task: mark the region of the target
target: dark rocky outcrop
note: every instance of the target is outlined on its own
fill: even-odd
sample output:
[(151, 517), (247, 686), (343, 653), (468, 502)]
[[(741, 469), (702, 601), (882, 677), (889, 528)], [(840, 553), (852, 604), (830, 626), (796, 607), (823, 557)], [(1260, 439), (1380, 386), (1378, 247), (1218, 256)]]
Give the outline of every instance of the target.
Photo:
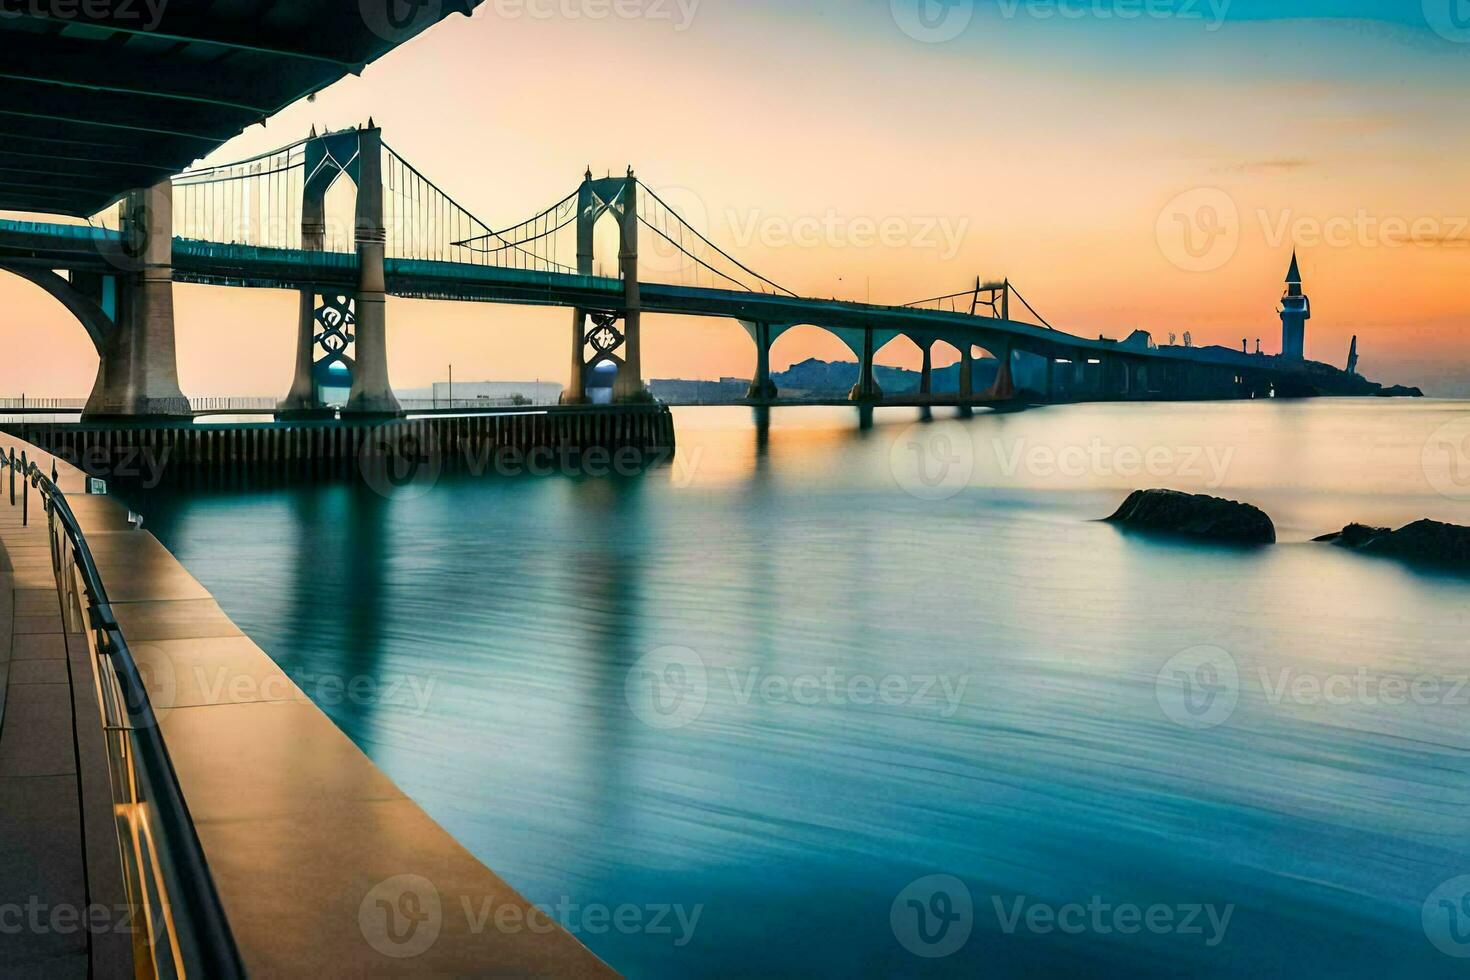
[(1330, 542), (1341, 546), (1355, 549), (1360, 547), (1376, 537), (1391, 533), (1391, 528), (1377, 527), (1354, 523), (1348, 525), (1339, 532), (1335, 532), (1313, 539), (1318, 542)]
[(1246, 544), (1271, 544), (1277, 539), (1274, 524), (1264, 512), (1252, 505), (1206, 495), (1189, 494), (1171, 490), (1154, 489), (1134, 491), (1107, 521), (1133, 527)]
[(1424, 397), (1422, 390), (1418, 387), (1398, 385), (1391, 386), (1380, 388), (1375, 394), (1380, 397), (1413, 397), (1420, 398)]
[(1324, 536), (1317, 541), (1326, 541), (1367, 554), (1383, 555), (1410, 561), (1470, 570), (1470, 527), (1439, 522), (1425, 519), (1395, 530), (1350, 524), (1340, 532)]

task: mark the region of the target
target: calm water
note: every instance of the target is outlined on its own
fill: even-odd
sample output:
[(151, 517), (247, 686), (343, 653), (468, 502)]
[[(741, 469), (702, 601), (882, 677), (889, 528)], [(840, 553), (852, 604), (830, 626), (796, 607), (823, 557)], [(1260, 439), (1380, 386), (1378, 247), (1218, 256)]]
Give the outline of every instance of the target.
[[(763, 437), (746, 409), (681, 410), (678, 463), (634, 478), (448, 476), (381, 496), (362, 483), (284, 490), (136, 494), (150, 526), (237, 620), (412, 797), (533, 902), (544, 903), (613, 966), (633, 976), (1010, 975), (1080, 971), (1150, 975), (1463, 976), (1468, 963), (1436, 949), (1470, 952), (1470, 884), (1442, 886), (1470, 869), (1470, 583), (1308, 542), (1353, 520), (1396, 525), (1424, 516), (1470, 524), (1470, 429), (1470, 403), (1317, 401), (1312, 403), (1074, 406), (913, 426), (913, 411), (881, 411), (868, 431), (848, 409), (778, 410)], [(1204, 547), (1131, 535), (1094, 521), (1140, 485), (1209, 490), (1258, 503), (1276, 519), (1283, 543), (1263, 550)], [(319, 678), (371, 678), (371, 695), (345, 699)]]

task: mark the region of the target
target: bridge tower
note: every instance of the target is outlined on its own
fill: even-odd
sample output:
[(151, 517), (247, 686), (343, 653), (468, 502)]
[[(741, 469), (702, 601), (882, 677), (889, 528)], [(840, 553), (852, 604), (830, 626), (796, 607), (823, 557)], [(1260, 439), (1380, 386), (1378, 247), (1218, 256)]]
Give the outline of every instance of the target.
[(302, 212), (302, 249), (308, 251), (324, 251), (326, 227), (325, 201), (328, 190), (340, 176), (352, 180), (357, 187), (354, 239), (359, 265), (359, 283), (354, 295), (319, 294), (315, 287), (303, 287), (300, 294), (295, 368), (290, 391), (277, 407), (277, 416), (296, 417), (333, 414), (323, 397), (320, 384), (334, 365), (347, 369), (353, 382), (343, 414), (396, 415), (401, 409), (388, 380), (386, 341), (386, 296), (381, 131), (370, 120), (367, 127), (318, 136), (314, 129), (305, 146)]
[(84, 411), (84, 418), (119, 416), (187, 416), (191, 409), (178, 384), (172, 280), (172, 183), (166, 179), (152, 187), (129, 192), (124, 199), (121, 220), (122, 246), (107, 250), (108, 261), (119, 269), (119, 274), (73, 275), (69, 292), (80, 294), (73, 299), (100, 314), (88, 317), (99, 354), (98, 374)]
[(587, 402), (587, 377), (600, 363), (610, 362), (619, 369), (611, 397), (618, 402), (642, 401), (647, 398), (641, 375), (641, 301), (639, 289), (638, 216), (638, 181), (630, 166), (625, 177), (594, 179), (589, 169), (578, 192), (577, 235), (577, 274), (590, 277), (594, 275), (594, 232), (597, 221), (605, 214), (612, 214), (619, 227), (619, 270), (623, 285), (623, 300), (620, 309), (604, 310), (576, 307), (573, 312), (570, 378), (561, 401), (571, 404)]
[(1310, 300), (1304, 293), (1297, 257), (1294, 250), (1286, 281), (1286, 289), (1278, 311), (1282, 321), (1282, 357), (1295, 360), (1304, 360), (1305, 322), (1311, 318)]

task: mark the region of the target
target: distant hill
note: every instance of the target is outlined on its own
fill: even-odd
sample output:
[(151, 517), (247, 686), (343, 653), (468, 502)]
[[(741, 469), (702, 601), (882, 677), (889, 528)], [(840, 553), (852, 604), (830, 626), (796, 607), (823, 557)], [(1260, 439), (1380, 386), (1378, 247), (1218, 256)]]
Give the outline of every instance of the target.
[[(858, 381), (858, 363), (848, 361), (827, 362), (813, 357), (792, 365), (787, 371), (773, 372), (772, 379), (783, 394), (795, 396), (800, 393), (819, 394), (839, 393), (845, 395)], [(886, 395), (918, 391), (920, 372), (877, 364), (874, 370), (875, 380)], [(959, 392), (959, 367), (957, 363), (944, 368), (937, 368), (932, 371), (932, 391), (937, 394)], [(991, 386), (998, 370), (998, 362), (990, 358), (975, 359), (972, 368), (972, 390), (979, 392)]]

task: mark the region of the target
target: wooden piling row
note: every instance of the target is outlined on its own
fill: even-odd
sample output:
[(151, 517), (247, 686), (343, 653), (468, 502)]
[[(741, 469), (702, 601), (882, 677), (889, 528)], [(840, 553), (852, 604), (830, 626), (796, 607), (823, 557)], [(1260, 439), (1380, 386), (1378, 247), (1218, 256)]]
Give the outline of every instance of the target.
[(263, 423), (68, 423), (14, 424), (5, 428), (97, 477), (147, 483), (180, 476), (224, 483), (243, 476), (294, 479), (353, 475), (366, 461), (397, 455), (422, 459), (426, 453), (445, 469), (533, 457), (565, 467), (592, 449), (618, 454), (625, 465), (650, 465), (672, 460), (675, 444), (673, 417), (667, 406), (654, 405), (556, 409), (510, 414), (436, 416), (375, 422), (339, 421), (287, 421)]

